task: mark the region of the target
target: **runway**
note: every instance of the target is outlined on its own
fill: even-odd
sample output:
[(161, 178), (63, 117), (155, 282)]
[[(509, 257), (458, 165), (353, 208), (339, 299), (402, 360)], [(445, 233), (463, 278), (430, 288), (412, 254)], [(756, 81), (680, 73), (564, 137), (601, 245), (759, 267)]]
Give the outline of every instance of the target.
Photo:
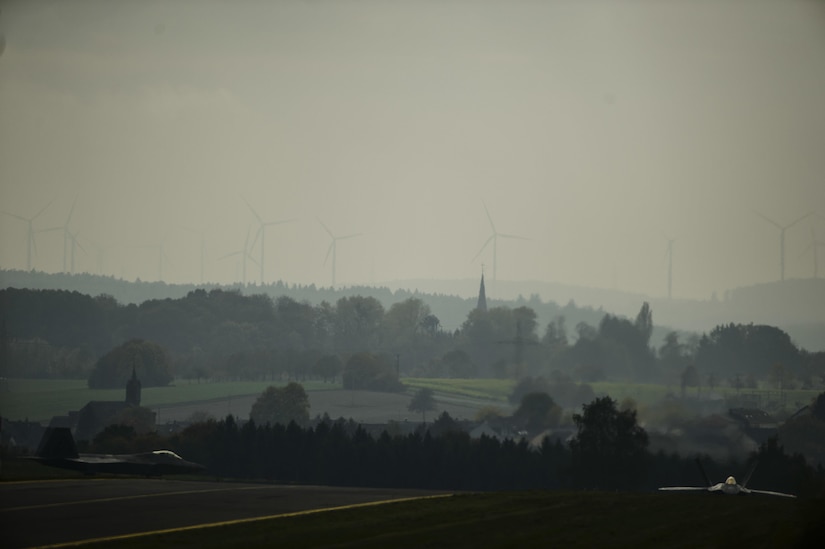
[(74, 479), (68, 480), (0, 483), (0, 533), (4, 549), (59, 544), (129, 534), (334, 507), (433, 495), (432, 491), (311, 486), (291, 486), (226, 482), (201, 482), (155, 479)]

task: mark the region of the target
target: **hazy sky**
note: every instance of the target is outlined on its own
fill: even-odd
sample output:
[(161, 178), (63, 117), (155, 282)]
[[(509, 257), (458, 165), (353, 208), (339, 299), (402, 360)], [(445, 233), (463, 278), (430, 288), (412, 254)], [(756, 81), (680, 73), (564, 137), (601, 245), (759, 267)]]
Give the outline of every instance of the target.
[[(538, 280), (619, 289), (661, 296), (667, 293), (667, 238), (673, 238), (673, 296), (708, 298), (713, 291), (779, 279), (779, 230), (754, 212), (785, 226), (810, 210), (825, 216), (825, 3), (748, 1), (620, 2), (343, 1), (211, 2), (193, 0), (164, 2), (0, 2), (0, 28), (5, 44), (0, 57), (0, 209), (28, 219), (50, 204), (33, 223), (34, 230), (63, 226), (76, 199), (69, 229), (77, 234), (76, 270), (155, 280), (161, 243), (165, 254), (162, 277), (169, 282), (200, 281), (200, 242), (203, 235), (206, 281), (227, 282), (242, 279), (240, 256), (217, 259), (251, 243), (259, 226), (244, 199), (267, 221), (295, 220), (266, 230), (266, 282), (331, 284), (331, 258), (324, 264), (330, 241), (318, 219), (338, 235), (361, 234), (337, 243), (337, 283), (346, 285), (414, 278), (476, 278), (483, 262), (492, 278), (492, 244), (473, 261), (491, 233), (484, 202), (499, 231), (531, 240), (499, 240), (497, 274), (501, 280)], [(812, 277), (811, 229), (825, 243), (825, 217), (811, 216), (786, 231), (786, 278)], [(26, 268), (27, 222), (0, 215), (0, 267)], [(63, 269), (63, 232), (38, 232), (33, 268), (57, 273)], [(248, 281), (259, 281), (259, 266), (248, 263)], [(825, 246), (820, 249), (820, 276), (825, 276)]]

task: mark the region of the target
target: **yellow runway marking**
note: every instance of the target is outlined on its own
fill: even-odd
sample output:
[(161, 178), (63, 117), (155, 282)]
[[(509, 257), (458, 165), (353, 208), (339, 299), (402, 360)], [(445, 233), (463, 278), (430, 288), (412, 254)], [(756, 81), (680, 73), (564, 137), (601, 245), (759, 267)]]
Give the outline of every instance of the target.
[(194, 490), (171, 492), (163, 492), (125, 496), (121, 496), (75, 501), (60, 502), (28, 506), (0, 509), (0, 512), (7, 512), (49, 508), (65, 506), (91, 504), (105, 502), (139, 499), (168, 496), (173, 495), (182, 495), (239, 490), (254, 490), (272, 488), (272, 486), (253, 486)]
[(39, 549), (53, 549), (75, 547), (91, 544), (123, 540), (155, 535), (159, 535), (203, 529), (228, 526), (284, 518), (288, 518), (342, 510), (363, 508), (393, 503), (409, 502), (411, 501), (451, 497), (454, 494), (438, 494), (440, 495), (420, 496), (377, 501), (301, 511), (264, 516), (195, 525), (159, 530), (90, 539), (44, 546)]

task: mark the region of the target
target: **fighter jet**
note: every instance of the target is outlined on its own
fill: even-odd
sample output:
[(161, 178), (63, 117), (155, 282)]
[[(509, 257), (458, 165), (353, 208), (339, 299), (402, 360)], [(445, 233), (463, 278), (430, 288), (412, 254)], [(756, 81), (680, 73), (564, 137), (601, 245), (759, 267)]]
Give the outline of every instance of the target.
[(796, 495), (772, 491), (751, 489), (746, 487), (747, 484), (756, 467), (757, 463), (755, 461), (741, 485), (740, 485), (733, 476), (728, 476), (724, 482), (713, 484), (710, 482), (699, 459), (696, 462), (703, 477), (706, 483), (706, 487), (660, 487), (659, 491), (706, 491), (712, 493), (731, 495), (746, 495), (755, 494), (779, 496), (783, 497), (796, 498)]
[(35, 456), (30, 459), (48, 466), (76, 470), (87, 474), (106, 473), (154, 476), (194, 473), (204, 471), (205, 467), (199, 464), (185, 460), (170, 450), (160, 450), (137, 454), (78, 454), (74, 439), (69, 428), (47, 428), (44, 434)]

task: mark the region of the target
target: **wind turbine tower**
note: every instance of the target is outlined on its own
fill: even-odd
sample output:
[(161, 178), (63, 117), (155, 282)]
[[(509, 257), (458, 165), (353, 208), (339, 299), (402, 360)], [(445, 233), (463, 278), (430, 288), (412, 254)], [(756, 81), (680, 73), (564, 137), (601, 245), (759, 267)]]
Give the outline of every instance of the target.
[(325, 265), (331, 253), (332, 257), (332, 288), (334, 289), (336, 285), (336, 274), (337, 252), (337, 241), (352, 238), (361, 235), (357, 233), (344, 236), (336, 237), (323, 222), (322, 223), (319, 218), (319, 222), (330, 237), (331, 241), (324, 263)]
[(807, 247), (803, 250), (802, 255), (806, 254), (809, 249), (812, 249), (813, 253), (813, 263), (814, 261), (813, 277), (814, 279), (818, 278), (818, 248), (825, 247), (825, 242), (818, 240), (816, 236), (815, 230), (811, 227), (811, 241)]
[(75, 236), (70, 231), (69, 226), (76, 203), (77, 198), (75, 198), (73, 202), (68, 216), (66, 221), (62, 227), (63, 231), (64, 248), (63, 252), (63, 272), (66, 272), (67, 266), (67, 249), (71, 244), (72, 248), (71, 262), (72, 264), (72, 273), (74, 273), (74, 249), (77, 244)]
[(482, 201), (487, 217), (491, 227), (492, 233), (476, 255), (471, 261), (475, 261), (492, 241), (493, 247), (493, 283), (497, 282), (497, 244), (498, 238), (505, 238), (514, 239), (529, 240), (528, 238), (520, 236), (508, 234), (500, 233), (497, 231), (491, 216), (484, 202)]
[(252, 256), (250, 252), (251, 247), (249, 245), (249, 236), (250, 230), (248, 229), (243, 248), (226, 254), (218, 258), (220, 260), (235, 256), (241, 256), (242, 284), (245, 287), (247, 283), (247, 260), (250, 260), (255, 263), (258, 263)]
[(792, 227), (812, 214), (814, 212), (809, 212), (798, 218), (790, 224), (783, 226), (759, 212), (754, 212), (758, 215), (773, 225), (780, 229), (780, 281), (784, 281), (785, 277), (785, 234), (786, 230)]
[(264, 273), (265, 263), (265, 236), (267, 227), (282, 224), (293, 221), (295, 219), (290, 219), (267, 222), (264, 222), (260, 216), (246, 199), (243, 199), (258, 222), (259, 226), (251, 247), (253, 249), (260, 235), (260, 277), (261, 285), (265, 283)]
[(36, 253), (35, 231), (33, 228), (33, 221), (39, 217), (51, 204), (51, 202), (49, 202), (34, 215), (30, 218), (26, 218), (9, 212), (4, 211), (5, 214), (23, 221), (27, 223), (27, 270), (31, 272), (32, 266), (32, 252)]

